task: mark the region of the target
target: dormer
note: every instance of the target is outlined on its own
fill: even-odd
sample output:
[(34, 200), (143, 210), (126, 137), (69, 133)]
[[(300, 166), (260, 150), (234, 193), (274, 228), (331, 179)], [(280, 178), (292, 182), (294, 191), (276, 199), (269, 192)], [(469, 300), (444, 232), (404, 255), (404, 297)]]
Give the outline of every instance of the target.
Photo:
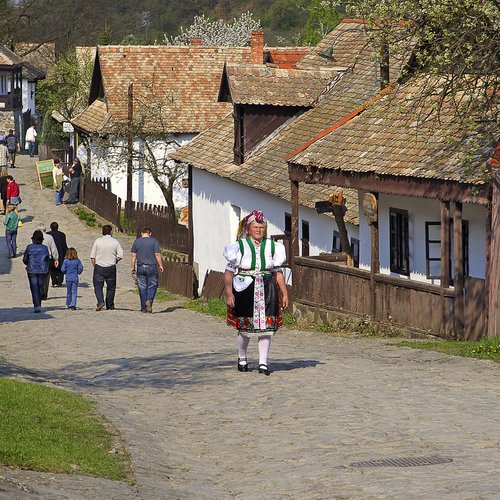
[(233, 104), (234, 131), (234, 161), (237, 165), (241, 165), (253, 150), (287, 122), (302, 112), (314, 106), (318, 97), (338, 75), (338, 68), (324, 70), (321, 68), (309, 70), (301, 70), (293, 68), (282, 68), (271, 65), (260, 64), (242, 65), (226, 65), (224, 67), (218, 100), (222, 102), (229, 102)]

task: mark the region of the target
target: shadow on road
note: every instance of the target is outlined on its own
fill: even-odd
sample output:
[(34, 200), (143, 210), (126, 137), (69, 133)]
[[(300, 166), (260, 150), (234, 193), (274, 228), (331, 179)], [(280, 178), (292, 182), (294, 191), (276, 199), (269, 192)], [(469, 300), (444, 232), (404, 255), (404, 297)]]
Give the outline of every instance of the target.
[[(220, 375), (221, 371), (225, 372), (235, 369), (233, 360), (228, 358), (228, 353), (214, 353), (198, 354), (180, 352), (156, 356), (105, 359), (93, 362), (78, 363), (66, 365), (57, 372), (41, 370), (28, 370), (19, 366), (0, 361), (0, 375), (7, 376), (21, 376), (33, 382), (47, 382), (70, 389), (103, 389), (109, 391), (115, 391), (125, 389), (150, 388), (164, 389), (176, 386), (191, 386), (208, 382), (212, 383), (217, 379), (222, 381), (226, 378)], [(272, 364), (272, 371), (276, 372), (304, 368), (314, 367), (321, 363), (316, 360), (282, 360)]]

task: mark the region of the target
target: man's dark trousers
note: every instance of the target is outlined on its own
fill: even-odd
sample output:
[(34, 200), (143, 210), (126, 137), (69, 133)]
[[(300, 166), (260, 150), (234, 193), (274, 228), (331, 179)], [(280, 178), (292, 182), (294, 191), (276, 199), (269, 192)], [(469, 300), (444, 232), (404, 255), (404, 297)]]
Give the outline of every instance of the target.
[[(103, 267), (96, 264), (94, 268), (93, 277), (93, 282), (94, 290), (98, 305), (99, 304), (105, 304), (107, 309), (114, 309), (114, 300), (116, 288), (116, 265), (107, 267)], [(104, 301), (103, 288), (106, 282), (106, 298)]]

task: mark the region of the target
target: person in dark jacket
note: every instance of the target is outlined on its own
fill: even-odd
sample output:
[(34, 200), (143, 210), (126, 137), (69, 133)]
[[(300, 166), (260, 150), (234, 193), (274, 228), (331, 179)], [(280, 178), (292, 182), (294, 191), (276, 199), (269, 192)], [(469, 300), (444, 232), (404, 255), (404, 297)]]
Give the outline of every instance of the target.
[(6, 212), (7, 202), (7, 189), (8, 183), (9, 183), (6, 175), (1, 175), (0, 178), (0, 193), (1, 199), (3, 203), (3, 214), (4, 216)]
[(74, 204), (78, 203), (79, 199), (79, 189), (81, 178), (83, 171), (81, 163), (79, 159), (75, 158), (69, 170), (71, 180), (71, 184), (70, 193), (68, 199), (65, 203), (68, 204)]
[(55, 261), (50, 271), (52, 284), (53, 287), (59, 287), (63, 285), (64, 278), (64, 274), (62, 271), (62, 267), (65, 255), (68, 249), (65, 232), (59, 231), (59, 227), (57, 222), (51, 222), (50, 227), (51, 231), (48, 231), (47, 234), (52, 236), (56, 246), (59, 256), (56, 268)]
[(44, 236), (41, 230), (35, 230), (32, 236), (32, 243), (27, 246), (24, 253), (23, 260), (25, 264), (33, 302), (35, 313), (41, 313), (41, 299), (43, 292), (44, 281), (49, 271), (49, 264), (50, 260), (48, 248), (43, 243)]

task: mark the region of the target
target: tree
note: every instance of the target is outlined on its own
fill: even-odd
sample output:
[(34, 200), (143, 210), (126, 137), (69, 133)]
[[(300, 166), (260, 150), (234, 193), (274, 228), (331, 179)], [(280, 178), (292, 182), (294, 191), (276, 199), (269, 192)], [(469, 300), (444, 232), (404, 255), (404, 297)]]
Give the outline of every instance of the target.
[(307, 8), (308, 17), (305, 25), (302, 31), (302, 42), (309, 45), (316, 45), (332, 30), (338, 25), (342, 17), (340, 10), (340, 2), (337, 0), (312, 0)]
[[(172, 104), (175, 100), (174, 96), (167, 93), (161, 93), (156, 90), (154, 80), (150, 83), (146, 84), (140, 92), (133, 92), (133, 117), (130, 121), (114, 123), (111, 131), (96, 138), (99, 149), (108, 152), (106, 159), (107, 166), (113, 173), (126, 173), (124, 167), (131, 159), (132, 165), (132, 173), (138, 173), (149, 174), (160, 189), (165, 199), (172, 220), (176, 219), (174, 199), (174, 190), (180, 186), (180, 178), (186, 174), (186, 168), (170, 159), (169, 153), (180, 146), (174, 135), (169, 132), (169, 126)], [(132, 138), (130, 150), (127, 141), (128, 137)]]
[(367, 20), (366, 30), (371, 42), (381, 51), (385, 45), (390, 47), (391, 56), (412, 56), (404, 78), (420, 78), (422, 90), (415, 99), (414, 109), (421, 120), (438, 120), (444, 104), (453, 107), (465, 130), (480, 134), (481, 138), (488, 137), (494, 142), (498, 137), (498, 114), (497, 110), (499, 86), (500, 52), (500, 4), (497, 0), (388, 0), (352, 0), (347, 3), (347, 11), (350, 16)]
[(50, 69), (46, 79), (42, 81), (38, 85), (37, 96), (37, 105), (45, 112), (50, 112), (57, 110), (69, 121), (86, 108), (93, 68), (94, 61), (90, 54), (81, 58), (77, 57), (76, 51), (70, 49), (61, 57), (57, 60), (55, 65)]
[(249, 45), (251, 37), (252, 30), (261, 28), (260, 21), (253, 19), (253, 15), (249, 12), (243, 13), (239, 18), (234, 18), (232, 22), (225, 22), (221, 20), (214, 21), (203, 15), (194, 17), (193, 24), (186, 29), (181, 27), (181, 34), (177, 36), (171, 37), (164, 35), (163, 43), (170, 45), (189, 45), (193, 38), (201, 38), (203, 41), (203, 45), (214, 46), (212, 45), (227, 46), (244, 46)]

